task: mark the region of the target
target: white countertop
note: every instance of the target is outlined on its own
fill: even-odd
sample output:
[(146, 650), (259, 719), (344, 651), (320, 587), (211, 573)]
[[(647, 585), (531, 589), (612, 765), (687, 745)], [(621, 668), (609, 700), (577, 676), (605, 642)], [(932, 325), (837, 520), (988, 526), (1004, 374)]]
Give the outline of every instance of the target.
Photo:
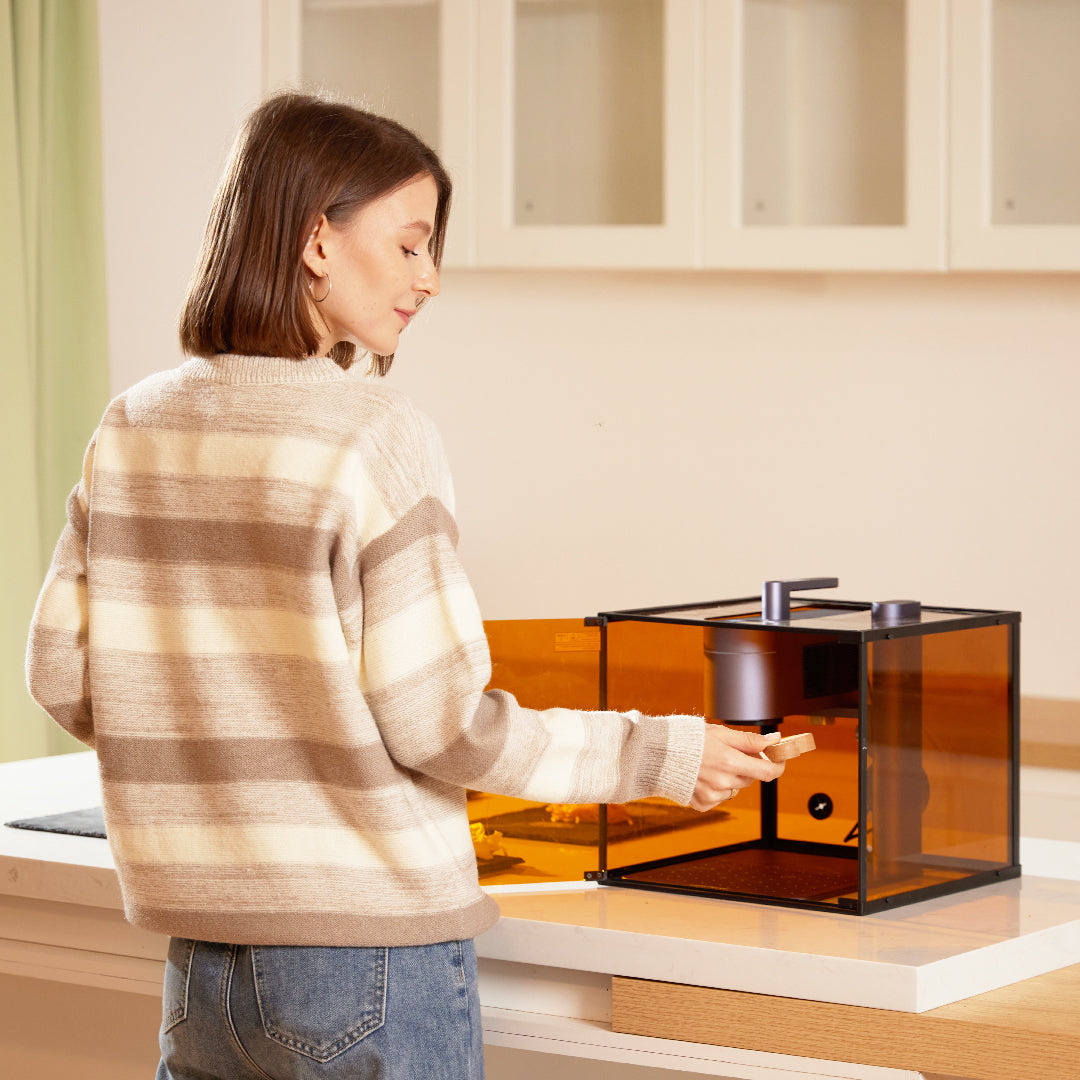
[[(504, 915), (497, 926), (477, 939), (478, 955), (489, 960), (634, 977), (914, 1012), (920, 1012), (1080, 961), (1080, 842), (1023, 840), (1021, 847), (1024, 877), (865, 917), (590, 885), (491, 887)], [(108, 845), (101, 840), (0, 828), (0, 895), (118, 910), (121, 898)], [(89, 753), (0, 764), (0, 821), (101, 805), (95, 758)]]

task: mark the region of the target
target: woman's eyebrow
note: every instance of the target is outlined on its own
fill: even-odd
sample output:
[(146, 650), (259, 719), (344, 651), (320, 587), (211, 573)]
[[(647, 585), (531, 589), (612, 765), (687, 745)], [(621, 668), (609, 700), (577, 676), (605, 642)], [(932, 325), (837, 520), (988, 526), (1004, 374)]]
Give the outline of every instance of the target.
[(415, 230), (419, 230), (426, 234), (432, 233), (432, 225), (424, 220), (419, 219), (402, 226), (402, 231)]

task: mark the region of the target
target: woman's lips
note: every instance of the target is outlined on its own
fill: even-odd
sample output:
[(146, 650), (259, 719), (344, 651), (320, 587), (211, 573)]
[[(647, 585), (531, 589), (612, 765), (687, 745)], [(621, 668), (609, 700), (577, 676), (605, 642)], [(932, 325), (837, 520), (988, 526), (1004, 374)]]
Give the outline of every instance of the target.
[(401, 317), (406, 325), (408, 324), (411, 318), (415, 315), (415, 311), (410, 311), (402, 309), (395, 309), (396, 313)]

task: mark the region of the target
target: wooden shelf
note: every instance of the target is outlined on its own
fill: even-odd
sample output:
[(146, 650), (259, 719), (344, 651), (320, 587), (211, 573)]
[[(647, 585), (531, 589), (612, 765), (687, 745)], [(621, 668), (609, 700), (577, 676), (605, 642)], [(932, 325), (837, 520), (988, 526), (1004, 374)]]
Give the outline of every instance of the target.
[(1021, 701), (1021, 765), (1059, 769), (1080, 770), (1080, 701), (1048, 698), (1024, 697)]
[(1075, 1075), (1080, 1055), (1080, 964), (1072, 966), (920, 1014), (899, 1012), (616, 977), (612, 985), (612, 1029), (618, 1032), (792, 1055), (965, 1077), (969, 1080), (1044, 1080)]

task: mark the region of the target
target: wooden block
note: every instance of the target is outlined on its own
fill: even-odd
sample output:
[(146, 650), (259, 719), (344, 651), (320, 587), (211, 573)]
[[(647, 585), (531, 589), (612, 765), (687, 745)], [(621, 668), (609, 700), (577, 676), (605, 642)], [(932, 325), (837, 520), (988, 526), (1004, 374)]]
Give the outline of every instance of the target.
[(812, 733), (800, 733), (783, 738), (763, 751), (763, 756), (775, 763), (779, 763), (816, 749), (816, 744)]

